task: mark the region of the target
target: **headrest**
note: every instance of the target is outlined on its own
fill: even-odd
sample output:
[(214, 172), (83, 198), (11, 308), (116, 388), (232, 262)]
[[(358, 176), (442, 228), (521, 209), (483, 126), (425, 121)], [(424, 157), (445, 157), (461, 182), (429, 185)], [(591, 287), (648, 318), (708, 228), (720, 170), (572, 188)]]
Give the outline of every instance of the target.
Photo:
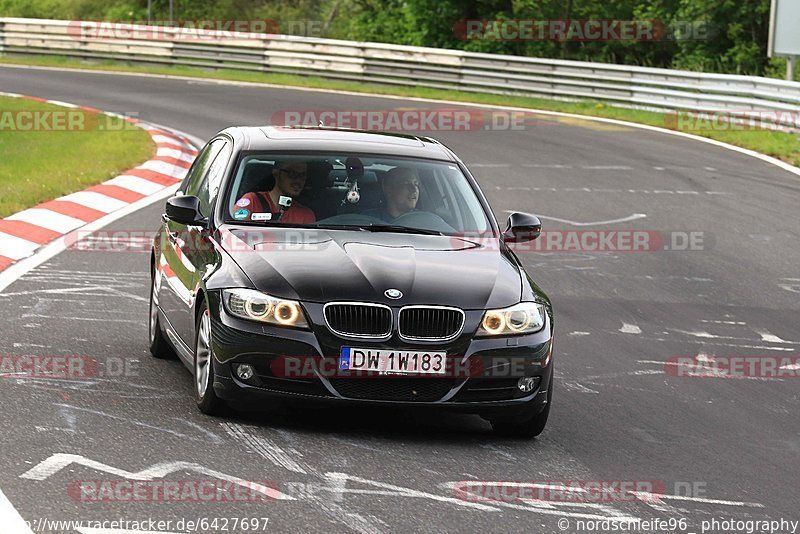
[(273, 188), (275, 184), (272, 170), (274, 166), (272, 163), (260, 161), (251, 161), (246, 164), (240, 188), (240, 197), (249, 192), (269, 191)]
[(333, 166), (326, 160), (313, 160), (307, 162), (307, 186), (310, 186), (315, 189), (331, 187), (334, 183), (334, 179), (331, 173)]

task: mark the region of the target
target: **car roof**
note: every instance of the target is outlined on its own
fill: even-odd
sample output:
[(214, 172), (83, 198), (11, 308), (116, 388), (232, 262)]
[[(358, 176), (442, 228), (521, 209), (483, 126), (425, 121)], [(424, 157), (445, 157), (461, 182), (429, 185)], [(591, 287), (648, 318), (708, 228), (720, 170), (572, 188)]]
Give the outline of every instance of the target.
[(290, 127), (261, 126), (259, 127), (234, 127), (223, 130), (235, 139), (241, 135), (243, 139), (243, 150), (285, 151), (306, 150), (340, 152), (352, 152), (424, 158), (451, 161), (457, 161), (452, 152), (441, 143), (429, 137), (400, 133), (371, 131), (324, 127), (306, 127), (302, 126)]

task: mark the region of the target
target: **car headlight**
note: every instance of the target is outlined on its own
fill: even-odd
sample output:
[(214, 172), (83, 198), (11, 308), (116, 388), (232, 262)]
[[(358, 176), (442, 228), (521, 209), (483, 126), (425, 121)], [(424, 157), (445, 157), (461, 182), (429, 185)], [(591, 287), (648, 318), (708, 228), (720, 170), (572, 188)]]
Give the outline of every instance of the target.
[(298, 301), (277, 298), (255, 290), (245, 289), (225, 289), (223, 293), (223, 300), (227, 311), (234, 316), (250, 320), (262, 322), (277, 326), (296, 328), (308, 328), (308, 322)]
[(546, 310), (545, 305), (534, 302), (523, 302), (507, 308), (487, 310), (484, 315), (476, 335), (481, 336), (520, 335), (538, 332), (544, 327)]

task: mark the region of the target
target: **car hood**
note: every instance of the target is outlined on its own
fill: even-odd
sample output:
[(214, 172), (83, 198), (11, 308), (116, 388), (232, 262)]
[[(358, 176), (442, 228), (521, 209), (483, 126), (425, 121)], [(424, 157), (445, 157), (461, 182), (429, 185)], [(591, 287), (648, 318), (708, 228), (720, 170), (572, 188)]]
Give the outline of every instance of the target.
[[(451, 305), (466, 309), (476, 309), (507, 306), (519, 302), (522, 284), (520, 267), (498, 238), (473, 239), (462, 237), (356, 231), (286, 228), (268, 229), (238, 228), (223, 228), (220, 235), (223, 248), (229, 253), (259, 290), (281, 297), (314, 302), (324, 302), (348, 300), (385, 303), (391, 305), (428, 304)], [(403, 293), (402, 298), (393, 300), (385, 296), (384, 291), (395, 288)]]

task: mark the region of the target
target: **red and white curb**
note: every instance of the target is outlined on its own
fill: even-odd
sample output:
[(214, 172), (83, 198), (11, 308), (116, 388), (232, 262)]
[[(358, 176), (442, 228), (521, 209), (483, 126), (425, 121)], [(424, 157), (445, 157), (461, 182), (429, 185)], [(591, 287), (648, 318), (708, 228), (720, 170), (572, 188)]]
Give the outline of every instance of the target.
[[(113, 113), (106, 114), (124, 119), (148, 132), (157, 147), (156, 154), (153, 158), (114, 178), (81, 191), (48, 201), (0, 220), (0, 272), (19, 261), (31, 256), (42, 247), (81, 227), (151, 196), (157, 195), (166, 189), (179, 183), (184, 177), (197, 153), (197, 149), (187, 135)], [(101, 112), (93, 108), (16, 94), (0, 92), (0, 96), (21, 98), (93, 112)]]

